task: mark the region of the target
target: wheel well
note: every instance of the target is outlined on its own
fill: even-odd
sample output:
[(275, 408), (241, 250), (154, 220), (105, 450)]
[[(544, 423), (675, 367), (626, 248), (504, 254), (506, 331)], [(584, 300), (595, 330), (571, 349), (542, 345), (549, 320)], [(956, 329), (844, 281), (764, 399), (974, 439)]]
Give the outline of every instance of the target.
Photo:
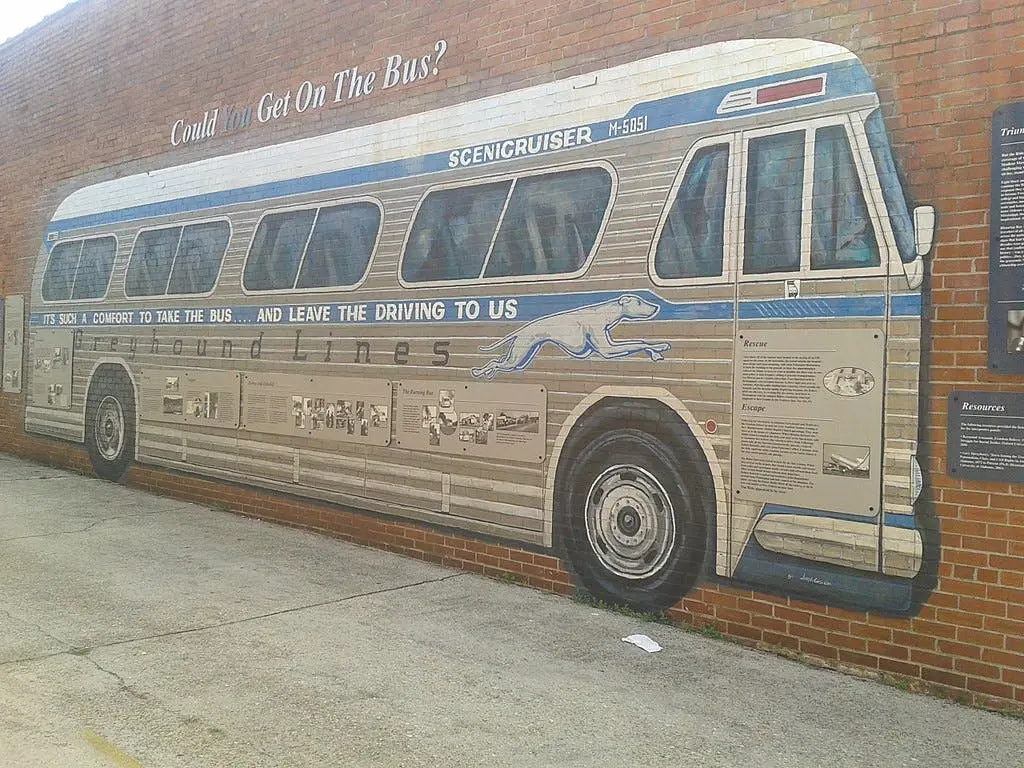
[(87, 402), (92, 398), (96, 387), (102, 385), (108, 385), (116, 381), (125, 385), (132, 393), (133, 406), (136, 401), (135, 388), (132, 378), (123, 365), (116, 363), (101, 363), (92, 371), (87, 392)]
[[(717, 513), (718, 505), (716, 476), (709, 463), (706, 446), (694, 429), (681, 414), (670, 405), (657, 397), (636, 397), (611, 395), (598, 399), (573, 421), (561, 445), (551, 487), (555, 486), (567, 462), (572, 462), (576, 451), (573, 445), (588, 438), (588, 434), (599, 428), (609, 411), (628, 417), (630, 412), (639, 409), (655, 414), (660, 423), (672, 424), (675, 428), (653, 435), (668, 445), (679, 458), (679, 469), (686, 479), (694, 478), (693, 488), (697, 491), (705, 519), (705, 551), (702, 572), (713, 573), (717, 539)], [(672, 433), (681, 429), (693, 439), (689, 446)], [(558, 547), (562, 542), (552, 542)]]

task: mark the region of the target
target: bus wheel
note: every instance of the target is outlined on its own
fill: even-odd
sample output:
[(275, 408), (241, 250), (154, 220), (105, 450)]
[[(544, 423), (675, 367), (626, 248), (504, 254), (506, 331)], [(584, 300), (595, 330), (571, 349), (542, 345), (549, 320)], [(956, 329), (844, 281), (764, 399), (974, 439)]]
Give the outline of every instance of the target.
[(700, 485), (687, 458), (694, 455), (679, 442), (685, 436), (696, 447), (693, 437), (682, 424), (670, 425), (664, 414), (653, 408), (630, 408), (627, 419), (616, 418), (620, 426), (606, 430), (607, 418), (585, 430), (585, 440), (570, 440), (566, 447), (574, 452), (563, 456), (555, 486), (559, 540), (579, 581), (595, 597), (643, 611), (656, 612), (672, 606), (692, 587), (704, 560), (707, 527)]
[(97, 371), (87, 399), (86, 418), (86, 439), (89, 456), (95, 472), (102, 478), (116, 482), (122, 478), (133, 458), (135, 442), (135, 406), (133, 388), (123, 370), (115, 366), (105, 366)]

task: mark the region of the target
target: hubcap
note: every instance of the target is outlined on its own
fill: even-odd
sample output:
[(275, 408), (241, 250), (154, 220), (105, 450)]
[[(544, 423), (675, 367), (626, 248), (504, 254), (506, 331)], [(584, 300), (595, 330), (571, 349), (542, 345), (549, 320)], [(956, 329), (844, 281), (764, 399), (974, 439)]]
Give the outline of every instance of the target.
[(648, 471), (633, 465), (620, 465), (607, 469), (595, 479), (588, 494), (585, 516), (589, 545), (604, 567), (620, 577), (631, 579), (645, 579), (657, 574), (665, 565), (675, 546), (676, 540), (675, 515), (668, 495), (659, 481)]
[(108, 396), (101, 401), (96, 414), (97, 429), (95, 431), (95, 443), (100, 454), (106, 461), (115, 461), (120, 455), (124, 444), (125, 428), (122, 407), (116, 398)]

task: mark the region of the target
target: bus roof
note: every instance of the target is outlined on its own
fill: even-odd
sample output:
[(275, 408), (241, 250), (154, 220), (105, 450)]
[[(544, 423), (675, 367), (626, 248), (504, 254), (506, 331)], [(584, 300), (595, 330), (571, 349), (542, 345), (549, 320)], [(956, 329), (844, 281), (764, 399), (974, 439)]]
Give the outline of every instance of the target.
[[(795, 73), (846, 63), (855, 65), (854, 86), (829, 97), (873, 90), (855, 55), (841, 46), (801, 38), (727, 41), (659, 55), (594, 72), (385, 121), (128, 176), (87, 186), (70, 194), (56, 209), (47, 233), (63, 232), (112, 220), (125, 220), (301, 192), (379, 179), (447, 168), (450, 151), (509, 140), (509, 126), (525, 126), (532, 135), (622, 118), (638, 105), (696, 92), (713, 94), (702, 114), (693, 114), (687, 122), (719, 118), (736, 110), (737, 87), (788, 82)], [(352, 169), (381, 168), (380, 174), (351, 174)], [(318, 178), (316, 185), (290, 182)], [(776, 105), (754, 105), (759, 109), (780, 108)], [(415, 157), (431, 162), (410, 163)], [(823, 79), (820, 97), (825, 98)]]

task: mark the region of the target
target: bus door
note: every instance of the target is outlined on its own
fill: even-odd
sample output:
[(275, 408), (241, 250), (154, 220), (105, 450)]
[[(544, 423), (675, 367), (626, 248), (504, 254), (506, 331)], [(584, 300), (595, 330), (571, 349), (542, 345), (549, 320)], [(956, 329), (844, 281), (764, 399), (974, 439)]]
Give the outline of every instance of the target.
[(729, 542), (732, 573), (738, 579), (840, 601), (860, 603), (866, 591), (878, 595), (881, 556), (883, 425), (888, 255), (879, 234), (876, 206), (865, 192), (869, 177), (849, 116), (836, 116), (742, 132), (736, 241), (737, 291), (733, 389), (732, 509)]

